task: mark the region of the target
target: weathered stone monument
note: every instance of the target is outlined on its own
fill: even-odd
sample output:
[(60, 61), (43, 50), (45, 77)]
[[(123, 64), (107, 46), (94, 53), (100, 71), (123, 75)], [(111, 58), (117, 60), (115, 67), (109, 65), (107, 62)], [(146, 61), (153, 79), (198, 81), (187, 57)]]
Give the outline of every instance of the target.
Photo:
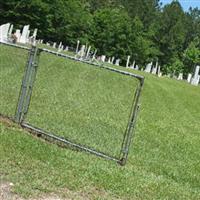
[(130, 67), (129, 66), (130, 58), (130, 56), (127, 57), (126, 68)]
[(22, 43), (26, 44), (27, 43), (30, 31), (29, 30), (29, 25), (25, 25), (23, 28), (23, 29), (20, 39), (20, 43)]
[(76, 49), (76, 55), (78, 53), (79, 49), (79, 47), (80, 41), (78, 39)]
[(104, 55), (101, 56), (101, 61), (104, 62), (105, 62), (106, 58), (106, 56)]
[(8, 24), (4, 24), (0, 26), (0, 41), (7, 41), (8, 39), (8, 35), (10, 27), (10, 23), (6, 23)]
[(190, 72), (187, 77), (187, 82), (190, 83), (192, 78), (192, 74)]
[(183, 80), (183, 73), (179, 73), (177, 80), (178, 79), (179, 80)]
[(118, 59), (115, 61), (115, 65), (118, 66), (119, 66), (120, 62), (120, 59)]
[(152, 73), (153, 74), (157, 74), (158, 62), (156, 62), (156, 66), (154, 68), (153, 66)]
[(148, 73), (152, 72), (151, 71), (152, 66), (152, 62), (150, 63), (148, 63), (144, 71)]
[(196, 66), (195, 73), (191, 81), (191, 84), (197, 86), (199, 84), (200, 78), (199, 72), (200, 70), (200, 66)]

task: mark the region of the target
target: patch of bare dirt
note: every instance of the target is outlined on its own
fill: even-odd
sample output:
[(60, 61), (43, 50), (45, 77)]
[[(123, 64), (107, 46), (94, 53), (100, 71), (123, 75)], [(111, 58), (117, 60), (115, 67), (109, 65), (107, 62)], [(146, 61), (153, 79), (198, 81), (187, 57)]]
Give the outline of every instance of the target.
[(12, 183), (4, 182), (0, 182), (0, 200), (92, 200), (96, 198), (94, 197), (104, 197), (104, 199), (110, 199), (117, 200), (117, 198), (112, 197), (104, 192), (105, 191), (101, 191), (94, 189), (89, 190), (91, 191), (85, 192), (74, 192), (67, 189), (64, 190), (59, 192), (59, 193), (63, 194), (60, 196), (56, 194), (45, 194), (40, 196), (36, 198), (31, 198), (25, 199), (16, 194), (12, 192), (12, 187), (15, 185)]

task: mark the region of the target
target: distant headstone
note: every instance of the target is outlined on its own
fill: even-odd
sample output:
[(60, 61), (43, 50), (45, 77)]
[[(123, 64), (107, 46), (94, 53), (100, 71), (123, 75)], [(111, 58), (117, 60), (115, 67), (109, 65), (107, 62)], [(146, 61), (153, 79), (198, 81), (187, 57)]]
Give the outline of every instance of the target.
[(11, 36), (12, 34), (13, 29), (13, 25), (11, 25), (9, 29), (8, 36)]
[(156, 62), (156, 66), (154, 68), (153, 66), (152, 73), (153, 74), (157, 74), (158, 62)]
[(134, 69), (137, 70), (139, 70), (139, 66), (137, 64)]
[(111, 62), (113, 65), (115, 57), (112, 57)]
[(7, 41), (8, 40), (8, 36), (10, 25), (10, 23), (6, 23), (8, 24), (4, 24), (0, 26), (0, 41)]
[(76, 55), (78, 53), (79, 49), (79, 47), (80, 41), (78, 39), (76, 49)]
[(92, 58), (94, 60), (96, 58), (97, 50), (96, 48)]
[(85, 50), (86, 46), (84, 44), (83, 46), (82, 44), (81, 49), (82, 50), (78, 51), (78, 56), (80, 56), (81, 60), (85, 55)]
[(111, 62), (111, 58), (109, 57), (107, 62), (110, 64)]
[(129, 66), (130, 58), (130, 56), (127, 57), (126, 68), (130, 67)]
[(26, 44), (27, 43), (30, 31), (29, 30), (29, 25), (25, 25), (23, 28), (22, 34), (20, 38), (20, 43), (22, 43)]
[(150, 63), (148, 63), (144, 71), (148, 73), (152, 72), (151, 71), (152, 66), (152, 62)]
[(120, 62), (120, 59), (117, 59), (115, 63), (115, 65), (119, 66)]
[(68, 51), (69, 49), (69, 47), (67, 45), (65, 48), (65, 51)]
[(187, 77), (187, 82), (190, 83), (192, 78), (192, 74), (190, 72)]
[(101, 56), (101, 61), (104, 62), (105, 62), (106, 58), (106, 56), (104, 55)]
[(54, 42), (52, 47), (55, 48), (56, 48), (56, 42)]
[(20, 29), (16, 29), (15, 35), (17, 38), (17, 42), (20, 42), (21, 34)]
[(179, 80), (183, 80), (183, 73), (179, 73), (177, 80), (178, 79)]
[(200, 66), (196, 66), (195, 73), (191, 81), (191, 84), (197, 86), (199, 84), (200, 78), (199, 72), (200, 70)]
[(89, 46), (87, 50), (86, 57), (87, 58), (88, 58), (90, 54), (91, 46)]

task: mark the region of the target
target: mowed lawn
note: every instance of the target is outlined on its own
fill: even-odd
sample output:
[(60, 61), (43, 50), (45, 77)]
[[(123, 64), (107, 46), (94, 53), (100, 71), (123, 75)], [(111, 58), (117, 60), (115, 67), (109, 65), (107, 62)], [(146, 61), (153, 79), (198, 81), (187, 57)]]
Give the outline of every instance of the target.
[[(145, 76), (145, 83), (141, 99), (141, 107), (134, 137), (130, 150), (127, 166), (122, 167), (113, 162), (102, 159), (86, 153), (61, 148), (34, 137), (18, 127), (18, 126), (1, 122), (0, 147), (0, 169), (1, 181), (14, 183), (13, 191), (26, 198), (39, 196), (44, 193), (53, 193), (58, 194), (62, 197), (67, 195), (68, 191), (72, 191), (81, 195), (86, 199), (200, 199), (200, 87), (194, 87), (182, 81), (178, 81), (167, 78), (162, 78), (136, 71), (128, 70)], [(56, 57), (42, 54), (29, 112), (26, 118), (27, 121), (46, 130), (55, 132), (62, 136), (113, 155), (119, 155), (120, 144), (127, 121), (135, 87), (137, 82), (133, 79), (82, 64)], [(17, 98), (21, 83), (20, 79), (23, 74), (23, 67), (26, 62), (26, 51), (0, 46), (0, 113), (10, 116), (14, 115)]]

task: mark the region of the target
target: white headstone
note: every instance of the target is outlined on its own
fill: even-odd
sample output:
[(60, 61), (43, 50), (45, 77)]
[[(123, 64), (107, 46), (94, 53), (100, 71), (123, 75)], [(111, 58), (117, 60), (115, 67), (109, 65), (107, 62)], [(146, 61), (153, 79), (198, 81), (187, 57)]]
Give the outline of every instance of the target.
[(80, 41), (78, 39), (76, 49), (76, 55), (78, 53), (79, 49), (79, 47)]
[(21, 34), (20, 29), (16, 29), (15, 35), (17, 38), (17, 42), (20, 42)]
[(91, 46), (89, 46), (87, 50), (86, 58), (88, 58), (90, 54)]
[(55, 48), (56, 48), (56, 42), (54, 42), (52, 47)]
[(109, 57), (107, 62), (110, 64), (111, 62), (111, 58)]
[(113, 65), (115, 57), (112, 57), (111, 62)]
[(192, 79), (191, 84), (197, 86), (199, 83), (199, 76), (200, 66), (196, 66), (195, 73)]
[(105, 62), (106, 58), (106, 56), (104, 55), (101, 56), (101, 61), (104, 62)]
[(10, 26), (10, 23), (6, 23), (8, 24), (4, 24), (0, 26), (0, 41), (7, 41), (8, 39), (8, 34)]
[(179, 73), (178, 78), (178, 80), (183, 80), (183, 73)]
[(139, 70), (139, 66), (137, 64), (134, 69), (137, 70)]
[(115, 65), (119, 66), (120, 62), (120, 59), (117, 59), (115, 63)]
[(81, 49), (82, 50), (78, 51), (78, 56), (79, 54), (80, 58), (83, 58), (85, 55), (85, 50), (86, 46), (84, 44), (83, 46), (82, 44)]
[(187, 78), (187, 82), (190, 83), (192, 78), (192, 74), (190, 73), (189, 73)]
[(11, 25), (9, 29), (8, 35), (11, 36), (12, 34), (13, 29), (13, 25)]
[(92, 59), (95, 59), (97, 51), (97, 49), (95, 49), (95, 51), (93, 55)]
[(65, 48), (65, 51), (68, 51), (69, 49), (69, 47), (67, 45)]
[(152, 66), (152, 62), (150, 63), (148, 63), (144, 71), (148, 73), (152, 72), (151, 71)]
[(29, 25), (27, 25), (23, 27), (22, 35), (21, 35), (20, 39), (20, 43), (25, 43), (23, 44), (27, 43), (28, 37), (29, 35), (28, 34), (30, 33), (29, 29)]
[(130, 67), (129, 66), (130, 58), (130, 56), (127, 57), (126, 68)]
[(154, 68), (153, 66), (152, 73), (152, 74), (156, 74), (157, 73), (158, 63), (159, 62), (156, 62), (156, 66)]

